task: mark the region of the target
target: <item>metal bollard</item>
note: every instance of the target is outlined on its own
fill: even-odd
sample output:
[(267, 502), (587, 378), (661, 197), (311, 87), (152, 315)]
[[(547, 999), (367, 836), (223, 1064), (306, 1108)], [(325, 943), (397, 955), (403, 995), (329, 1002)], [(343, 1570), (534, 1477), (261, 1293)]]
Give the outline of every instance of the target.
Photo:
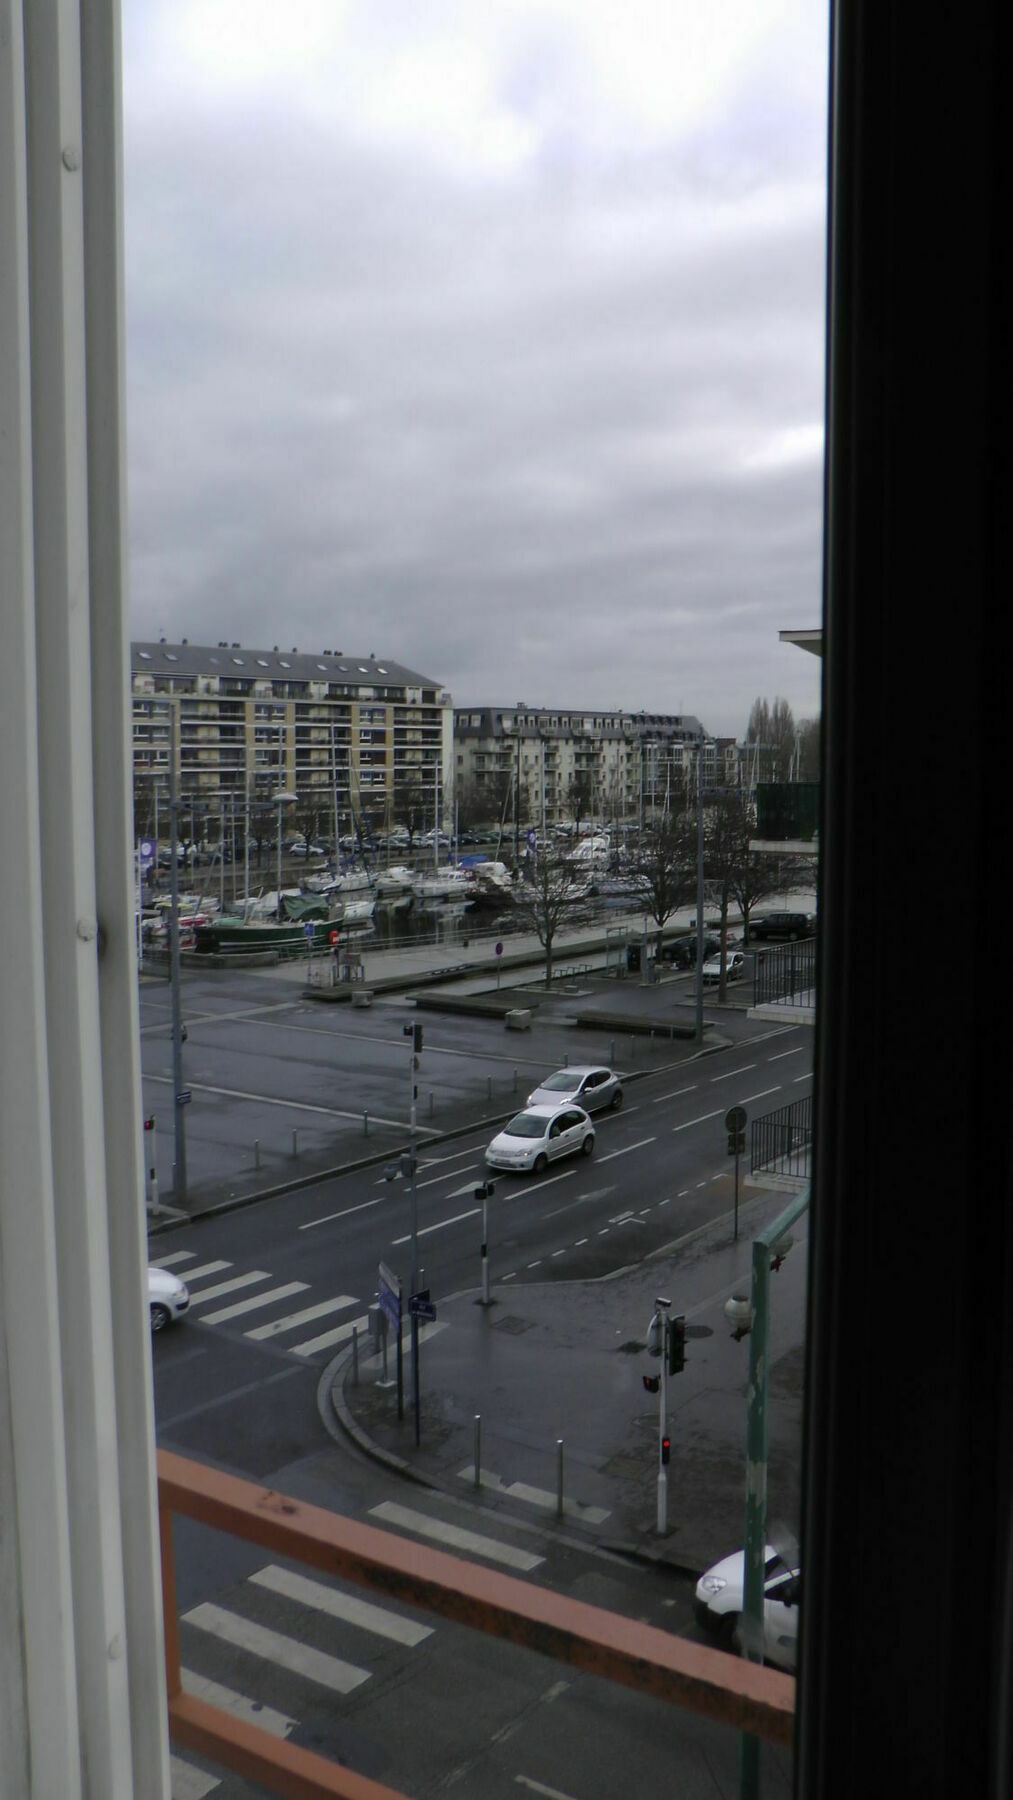
[(492, 1097), (493, 1084), (491, 1076), (487, 1078), (487, 1098), (491, 1103)]
[(295, 1160), (298, 1156), (298, 1133), (297, 1129), (293, 1129), (292, 1134), (292, 1155)]
[(567, 1052), (563, 1059), (563, 1066), (568, 1068), (569, 1064), (569, 1056)]
[(431, 1090), (429, 1096), (429, 1115), (431, 1119), (434, 1116), (435, 1108), (435, 1092)]
[(480, 1488), (481, 1482), (480, 1464), (481, 1460), (481, 1415), (477, 1413), (474, 1417), (474, 1485), (476, 1489)]
[(357, 1387), (359, 1384), (359, 1366), (358, 1357), (357, 1326), (353, 1323), (351, 1340), (352, 1350), (351, 1362), (352, 1364), (352, 1384)]
[(515, 1094), (518, 1089), (518, 1071), (515, 1067), (513, 1070), (513, 1090)]
[(369, 1133), (368, 1122), (368, 1112), (364, 1111), (363, 1114), (363, 1124), (364, 1136), (368, 1137)]
[(255, 1167), (258, 1171), (261, 1167), (261, 1148), (259, 1139), (254, 1141), (254, 1157)]
[(562, 1519), (564, 1512), (563, 1489), (563, 1438), (558, 1438), (557, 1443), (557, 1516)]
[(615, 1062), (615, 1043), (613, 1039), (610, 1043), (610, 1055), (609, 1059), (610, 1067), (614, 1068)]

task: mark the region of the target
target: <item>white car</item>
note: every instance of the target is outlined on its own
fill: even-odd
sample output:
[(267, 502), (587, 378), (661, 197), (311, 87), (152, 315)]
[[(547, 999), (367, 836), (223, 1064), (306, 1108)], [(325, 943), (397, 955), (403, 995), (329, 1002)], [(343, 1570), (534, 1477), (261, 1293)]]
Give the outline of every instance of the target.
[(594, 1145), (594, 1129), (586, 1111), (574, 1105), (540, 1105), (517, 1114), (492, 1141), (486, 1150), (485, 1159), (489, 1168), (510, 1171), (542, 1173), (550, 1161), (576, 1154), (591, 1155)]
[(617, 1110), (622, 1106), (623, 1094), (619, 1079), (609, 1068), (596, 1065), (575, 1065), (557, 1071), (548, 1077), (528, 1095), (527, 1107), (550, 1105), (558, 1106), (566, 1100), (575, 1103), (589, 1113), (606, 1108)]
[(181, 1279), (169, 1271), (153, 1265), (148, 1266), (148, 1291), (151, 1331), (156, 1332), (184, 1316), (189, 1308), (190, 1298), (187, 1286)]
[[(774, 1549), (767, 1545), (765, 1549), (763, 1659), (793, 1673), (796, 1669), (799, 1610), (801, 1598), (801, 1575), (799, 1569), (790, 1567)], [(701, 1576), (695, 1589), (694, 1612), (697, 1622), (728, 1649), (741, 1650), (741, 1619), (744, 1600), (744, 1552), (736, 1552), (723, 1559)]]
[[(726, 976), (728, 981), (737, 981), (743, 976), (745, 963), (743, 952), (729, 950), (726, 954)], [(721, 959), (717, 954), (703, 963), (702, 976), (705, 984), (716, 984), (720, 981)]]

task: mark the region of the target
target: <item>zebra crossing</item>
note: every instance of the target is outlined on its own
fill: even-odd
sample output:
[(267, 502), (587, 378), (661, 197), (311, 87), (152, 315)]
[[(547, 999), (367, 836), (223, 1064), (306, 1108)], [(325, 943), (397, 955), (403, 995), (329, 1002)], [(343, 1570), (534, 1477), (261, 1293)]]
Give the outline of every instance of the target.
[[(297, 1296), (309, 1293), (309, 1283), (293, 1279), (277, 1283), (269, 1271), (257, 1268), (240, 1270), (227, 1258), (200, 1262), (193, 1251), (182, 1250), (156, 1256), (154, 1265), (171, 1270), (185, 1280), (190, 1293), (190, 1315), (209, 1325), (229, 1325), (243, 1319), (252, 1321), (241, 1329), (243, 1336), (257, 1342), (279, 1339), (281, 1346), (297, 1356), (309, 1357), (338, 1348), (352, 1337), (353, 1331), (364, 1335), (369, 1325), (368, 1313), (348, 1314), (363, 1303), (355, 1296), (342, 1292), (306, 1305), (291, 1305)], [(276, 1315), (266, 1320), (262, 1316), (270, 1311)], [(324, 1329), (309, 1330), (314, 1325)]]
[[(305, 1729), (316, 1740), (320, 1727), (320, 1709), (333, 1707), (391, 1668), (381, 1657), (407, 1660), (425, 1648), (438, 1629), (402, 1606), (377, 1604), (353, 1586), (269, 1562), (220, 1595), (191, 1606), (180, 1618), (181, 1679), (184, 1691), (284, 1739)], [(439, 1544), (459, 1554), (529, 1573), (544, 1560), (502, 1539), (462, 1528), (436, 1514), (385, 1501), (370, 1507), (367, 1517), (402, 1534)], [(202, 1800), (219, 1788), (231, 1789), (233, 1777), (209, 1772), (179, 1753), (171, 1754), (172, 1800)]]

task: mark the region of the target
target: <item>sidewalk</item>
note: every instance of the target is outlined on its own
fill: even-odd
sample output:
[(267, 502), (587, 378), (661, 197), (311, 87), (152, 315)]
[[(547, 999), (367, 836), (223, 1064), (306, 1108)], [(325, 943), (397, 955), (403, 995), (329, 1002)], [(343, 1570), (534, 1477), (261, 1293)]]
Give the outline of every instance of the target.
[[(478, 1289), (439, 1300), (437, 1322), (422, 1329), (420, 1353), (420, 1445), (415, 1447), (410, 1355), (405, 1334), (403, 1421), (398, 1422), (393, 1344), (388, 1355), (390, 1386), (380, 1386), (381, 1358), (359, 1345), (357, 1384), (351, 1351), (336, 1359), (321, 1384), (321, 1403), (366, 1452), (405, 1477), (520, 1520), (590, 1535), (603, 1546), (696, 1574), (743, 1543), (748, 1340), (734, 1341), (722, 1307), (732, 1291), (748, 1293), (752, 1236), (784, 1210), (786, 1194), (761, 1191), (740, 1205), (740, 1236), (734, 1245), (730, 1218), (605, 1281), (491, 1286), (488, 1309)], [(769, 1396), (768, 1517), (798, 1534), (807, 1233), (804, 1224), (772, 1285)], [(686, 1368), (668, 1380), (668, 1428), (672, 1444), (667, 1487), (667, 1534), (657, 1534), (659, 1397), (644, 1390), (642, 1376), (660, 1368), (643, 1347), (658, 1294), (687, 1319)], [(480, 1415), (480, 1486), (475, 1483), (476, 1415)], [(562, 1446), (563, 1518), (558, 1514), (559, 1439)]]

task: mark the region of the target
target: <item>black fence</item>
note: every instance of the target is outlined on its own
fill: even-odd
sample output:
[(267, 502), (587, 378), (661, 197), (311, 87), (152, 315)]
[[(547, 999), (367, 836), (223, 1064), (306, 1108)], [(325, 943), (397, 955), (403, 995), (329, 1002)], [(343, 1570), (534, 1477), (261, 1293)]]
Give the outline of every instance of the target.
[(777, 1175), (804, 1180), (809, 1179), (812, 1130), (812, 1096), (807, 1096), (750, 1123), (750, 1171), (752, 1175), (764, 1174)]
[(815, 1005), (816, 963), (817, 941), (813, 938), (780, 945), (753, 942), (750, 947), (754, 952), (754, 1004), (778, 1004), (811, 1007)]

